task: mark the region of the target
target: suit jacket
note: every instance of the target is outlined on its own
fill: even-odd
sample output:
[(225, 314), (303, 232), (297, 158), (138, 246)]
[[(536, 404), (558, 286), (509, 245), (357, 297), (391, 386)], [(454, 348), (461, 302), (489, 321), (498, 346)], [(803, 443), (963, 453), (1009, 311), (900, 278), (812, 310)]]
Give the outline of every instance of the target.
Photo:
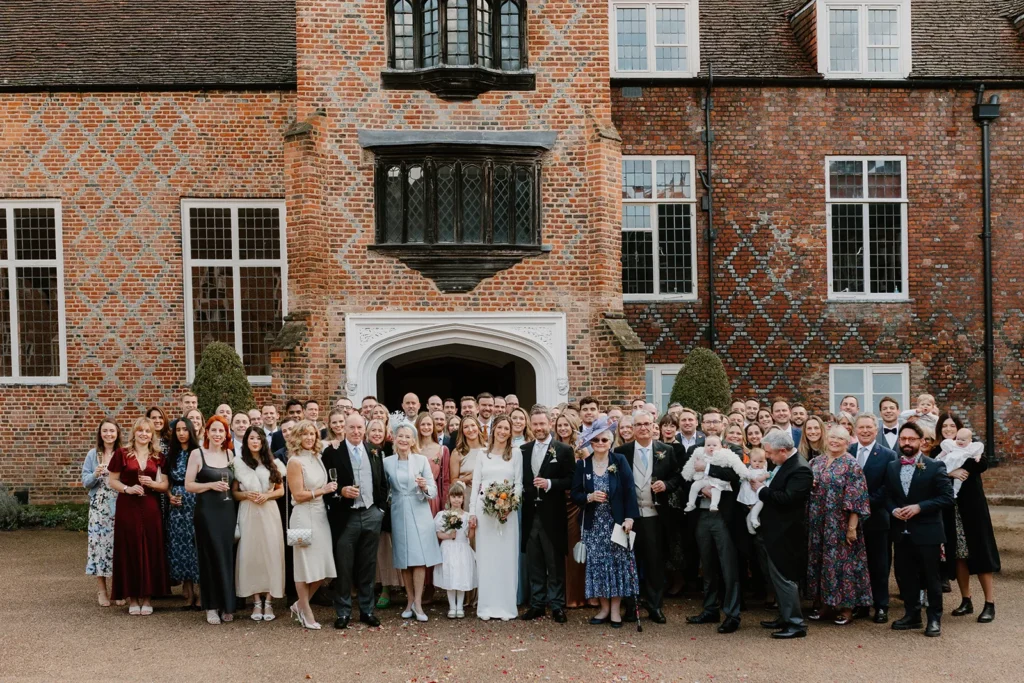
[[(354, 473), (346, 440), (342, 440), (337, 450), (329, 445), (325, 450), (321, 458), (326, 469), (336, 468), (338, 476), (338, 491), (324, 498), (332, 533), (335, 540), (344, 528), (351, 514), (353, 499), (343, 497), (340, 492), (342, 488), (354, 485)], [(385, 511), (388, 509), (388, 495), (389, 491), (383, 468), (383, 459), (376, 448), (364, 440), (363, 445), (370, 462), (373, 487), (372, 493), (374, 505)]]
[(807, 569), (807, 503), (813, 483), (813, 474), (807, 463), (799, 454), (795, 453), (776, 469), (770, 484), (758, 490), (758, 497), (764, 504), (760, 517), (761, 524), (759, 531), (771, 561), (780, 572), (789, 579), (798, 583), (805, 580)]
[[(622, 455), (612, 451), (609, 455), (609, 466), (615, 465), (617, 471), (609, 474), (609, 483), (608, 500), (615, 523), (622, 524), (626, 517), (635, 520), (639, 518), (639, 513), (631, 468)], [(582, 510), (584, 528), (588, 529), (592, 528), (594, 511), (598, 503), (587, 503), (587, 495), (595, 490), (593, 480), (593, 455), (584, 459), (576, 461), (571, 494), (573, 502)]]
[(952, 506), (954, 502), (952, 485), (943, 462), (922, 455), (914, 469), (908, 493), (904, 494), (900, 476), (901, 464), (899, 459), (889, 463), (886, 474), (886, 509), (891, 514), (894, 509), (915, 504), (920, 506), (922, 512), (906, 521), (891, 517), (890, 538), (894, 541), (899, 541), (905, 532), (910, 534), (912, 542), (918, 545), (936, 545), (946, 542), (943, 520), (943, 510)]
[(875, 442), (881, 447), (891, 450), (895, 453), (898, 444), (894, 442), (894, 446), (890, 447), (886, 439), (883, 430), (884, 426), (879, 420), (878, 427), (878, 431)]
[(270, 434), (270, 448), (275, 454), (282, 449), (286, 449), (286, 443), (282, 431), (278, 429)]
[[(652, 475), (651, 480), (659, 480), (665, 482), (666, 491), (654, 495), (658, 505), (667, 506), (670, 495), (681, 488), (683, 482), (681, 471), (682, 467), (678, 463), (677, 453), (682, 449), (681, 444), (674, 444), (679, 450), (668, 444), (656, 440), (652, 442)], [(633, 468), (637, 445), (635, 441), (622, 445), (614, 451), (624, 456), (631, 469)]]
[[(883, 446), (878, 445), (877, 440), (873, 444), (863, 468), (863, 472), (867, 485), (870, 502), (871, 514), (863, 523), (862, 527), (865, 531), (874, 530), (888, 529), (890, 525), (890, 515), (885, 505), (886, 497), (886, 472), (890, 463), (898, 459), (895, 451)], [(848, 453), (856, 459), (861, 444), (857, 442), (849, 446)]]
[[(731, 484), (733, 491), (723, 491), (720, 498), (719, 513), (727, 524), (731, 522), (733, 514), (733, 508), (735, 504), (736, 494), (739, 490), (740, 479), (738, 474), (732, 468), (710, 465), (706, 471), (709, 476), (727, 481)], [(695, 445), (686, 450), (685, 456), (679, 464), (681, 477), (682, 469), (692, 456), (696, 449), (704, 447), (706, 437), (700, 437)], [(682, 500), (687, 500), (691, 489), (695, 482), (683, 480), (680, 489)], [(737, 452), (737, 447), (731, 444), (727, 444), (728, 448), (742, 457), (742, 448)], [(690, 514), (691, 523), (695, 523), (698, 515)]]
[[(544, 529), (558, 554), (564, 555), (568, 554), (568, 539), (566, 497), (565, 492), (571, 488), (575, 462), (574, 452), (570, 446), (552, 438), (538, 473), (533, 472), (532, 458), (535, 441), (526, 442), (521, 446), (523, 475), (523, 493), (522, 524), (520, 538), (522, 551), (525, 552), (535, 513), (539, 515)], [(538, 476), (550, 480), (551, 488), (547, 491), (540, 491), (532, 483), (534, 478)]]
[(790, 423), (790, 429), (795, 448), (798, 448), (802, 437), (802, 430), (798, 427)]

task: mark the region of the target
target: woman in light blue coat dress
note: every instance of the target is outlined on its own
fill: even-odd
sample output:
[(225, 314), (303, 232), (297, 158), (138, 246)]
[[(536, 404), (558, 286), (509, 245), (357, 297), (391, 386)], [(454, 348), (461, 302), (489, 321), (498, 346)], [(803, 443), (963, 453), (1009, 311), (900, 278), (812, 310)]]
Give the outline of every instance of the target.
[(394, 567), (402, 571), (408, 603), (401, 617), (408, 619), (413, 617), (422, 622), (429, 620), (421, 607), (426, 568), (441, 564), (442, 558), (428, 501), (438, 494), (428, 459), (418, 453), (415, 430), (410, 425), (402, 425), (396, 431), (394, 443), (395, 454), (384, 459), (383, 464), (391, 492), (391, 518)]

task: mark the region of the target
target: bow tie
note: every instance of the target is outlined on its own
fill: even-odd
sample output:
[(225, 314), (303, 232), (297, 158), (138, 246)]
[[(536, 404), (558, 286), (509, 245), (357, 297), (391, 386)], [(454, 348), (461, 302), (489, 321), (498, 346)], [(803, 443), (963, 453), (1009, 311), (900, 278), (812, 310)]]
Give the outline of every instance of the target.
[(883, 434), (887, 434), (891, 433), (895, 435), (896, 433), (897, 435), (897, 428), (883, 428)]
[(903, 457), (900, 458), (901, 465), (905, 466), (914, 465), (917, 459), (915, 455), (915, 457), (909, 457), (911, 458)]

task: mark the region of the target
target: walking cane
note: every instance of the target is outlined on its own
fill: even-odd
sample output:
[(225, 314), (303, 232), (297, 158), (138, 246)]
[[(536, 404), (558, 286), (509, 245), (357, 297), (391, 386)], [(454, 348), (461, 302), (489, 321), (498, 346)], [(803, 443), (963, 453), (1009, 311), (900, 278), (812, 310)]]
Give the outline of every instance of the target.
[[(639, 580), (638, 578), (637, 589), (637, 593), (633, 596), (634, 608), (638, 634), (643, 631), (640, 619), (639, 594)], [(636, 565), (635, 556), (633, 552), (633, 542), (631, 534), (627, 532), (627, 537), (628, 549), (630, 553), (635, 574), (636, 572)]]

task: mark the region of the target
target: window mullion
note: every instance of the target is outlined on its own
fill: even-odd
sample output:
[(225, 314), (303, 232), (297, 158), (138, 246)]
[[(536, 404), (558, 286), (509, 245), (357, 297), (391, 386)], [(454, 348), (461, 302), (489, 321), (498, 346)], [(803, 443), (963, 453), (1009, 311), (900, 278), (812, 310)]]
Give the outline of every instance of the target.
[(477, 26), (477, 13), (476, 4), (477, 0), (468, 0), (467, 4), (469, 15), (469, 20), (468, 24), (469, 28), (468, 44), (469, 48), (469, 57), (470, 65), (478, 65)]
[(859, 33), (862, 37), (860, 44), (859, 65), (858, 72), (863, 75), (867, 75), (868, 71), (868, 48), (869, 36), (868, 23), (869, 25), (868, 14), (868, 5), (861, 5), (858, 9), (858, 27)]
[(870, 264), (871, 255), (870, 236), (870, 202), (866, 202), (862, 205), (863, 221), (863, 233), (862, 237), (864, 247), (862, 259), (863, 265), (865, 285), (864, 296), (873, 296), (872, 282)]
[(652, 249), (652, 272), (654, 287), (654, 295), (661, 295), (660, 270), (660, 263), (659, 252), (660, 246), (658, 224), (659, 205), (655, 203), (651, 205), (653, 209), (651, 219)]
[(448, 64), (447, 14), (447, 8), (448, 0), (438, 0), (438, 29), (439, 51), (439, 64)]
[(656, 7), (655, 3), (647, 3), (647, 48), (649, 64), (647, 69), (651, 73), (657, 73), (656, 50), (656, 37), (657, 33), (656, 22)]
[(11, 349), (11, 372), (12, 378), (21, 378), (20, 363), (20, 345), (18, 323), (17, 291), (16, 286), (17, 257), (14, 239), (15, 231), (14, 226), (15, 220), (13, 207), (6, 207), (5, 211), (7, 219), (8, 270), (9, 314)]
[(239, 359), (243, 358), (241, 295), (241, 265), (238, 220), (238, 207), (234, 206), (230, 208), (231, 222), (232, 250), (233, 290), (233, 310), (235, 346)]
[(460, 244), (463, 242), (462, 235), (462, 163), (460, 159), (452, 164), (454, 176), (455, 194), (455, 207), (453, 212), (454, 224), (455, 243)]

